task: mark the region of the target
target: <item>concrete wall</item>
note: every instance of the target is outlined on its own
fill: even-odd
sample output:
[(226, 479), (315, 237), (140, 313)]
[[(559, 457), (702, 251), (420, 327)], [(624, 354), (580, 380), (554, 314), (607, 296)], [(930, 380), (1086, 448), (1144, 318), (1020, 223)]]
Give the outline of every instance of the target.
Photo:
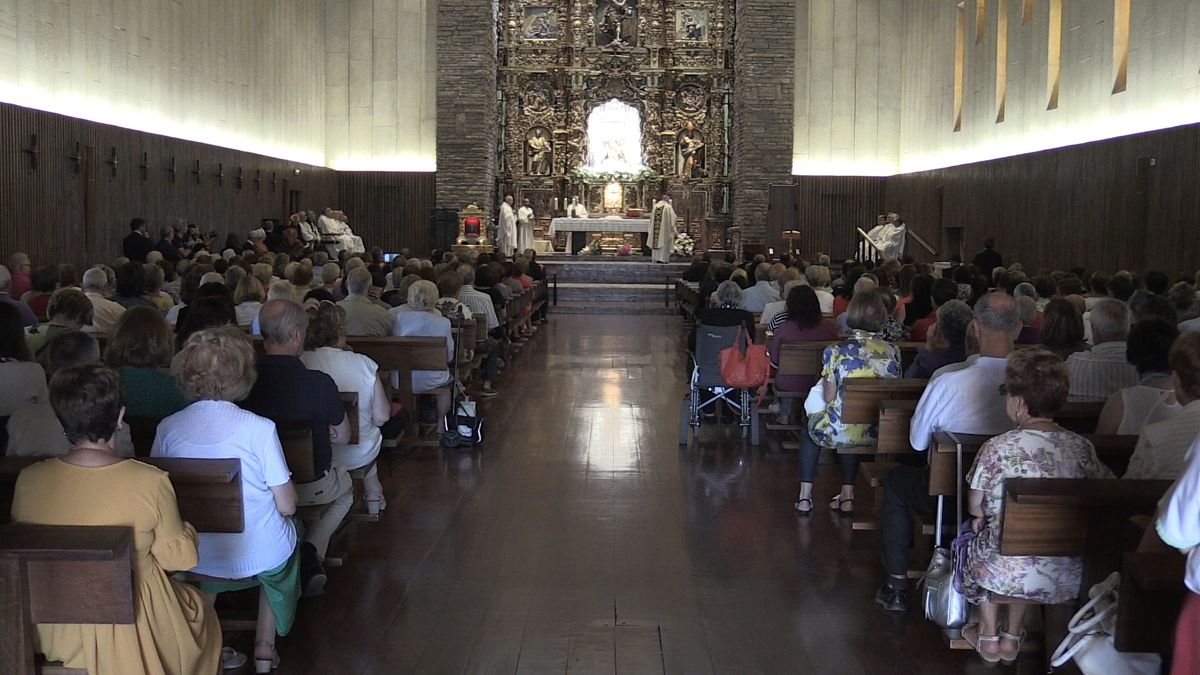
[(157, 0), (113, 0), (102, 2), (55, 0), (0, 0), (0, 101), (139, 130), (315, 164), (323, 164), (325, 140), (323, 84), (324, 41), (320, 23), (322, 0), (212, 0), (181, 2)]
[(792, 168), (793, 174), (838, 175), (869, 175), (893, 173), (899, 157), (900, 99), (902, 0), (797, 0), (795, 14), (795, 117)]
[(436, 0), (324, 0), (326, 132), (326, 163), (335, 169), (433, 171), (436, 159)]

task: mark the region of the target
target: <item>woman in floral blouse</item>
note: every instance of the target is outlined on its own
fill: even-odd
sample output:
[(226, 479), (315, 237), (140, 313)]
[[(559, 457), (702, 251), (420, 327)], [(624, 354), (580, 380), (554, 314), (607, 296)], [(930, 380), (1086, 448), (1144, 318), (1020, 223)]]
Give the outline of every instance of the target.
[(1013, 663), (1020, 651), (1024, 633), (1022, 627), (1027, 604), (1007, 604), (1007, 620), (1002, 630), (999, 624), (999, 608), (993, 597), (1016, 598), (1046, 604), (1058, 604), (1077, 598), (1082, 575), (1082, 560), (1078, 557), (1056, 556), (1004, 556), (999, 553), (1004, 485), (1007, 478), (1112, 478), (1112, 472), (1100, 462), (1090, 441), (1055, 424), (1050, 416), (1065, 403), (1070, 381), (1065, 364), (1058, 356), (1039, 347), (1014, 351), (1009, 357), (1006, 373), (1006, 413), (1019, 427), (989, 440), (981, 448), (968, 475), (971, 524), (976, 535), (967, 551), (963, 580), (968, 601), (980, 606), (980, 622), (963, 627), (963, 635), (987, 663)]
[[(800, 463), (800, 490), (793, 508), (804, 516), (813, 509), (811, 494), (821, 446), (835, 449), (873, 444), (877, 436), (877, 427), (873, 425), (843, 423), (842, 418), (844, 384), (847, 379), (868, 378), (897, 378), (901, 376), (900, 354), (898, 348), (880, 337), (879, 332), (888, 319), (888, 312), (880, 293), (869, 291), (855, 294), (847, 308), (848, 324), (853, 331), (846, 340), (826, 347), (823, 354), (822, 380), (824, 389), (825, 409), (809, 417), (807, 434), (801, 434)], [(847, 515), (853, 511), (854, 485), (859, 457), (853, 454), (838, 454), (842, 477), (841, 491), (830, 500), (829, 508)]]

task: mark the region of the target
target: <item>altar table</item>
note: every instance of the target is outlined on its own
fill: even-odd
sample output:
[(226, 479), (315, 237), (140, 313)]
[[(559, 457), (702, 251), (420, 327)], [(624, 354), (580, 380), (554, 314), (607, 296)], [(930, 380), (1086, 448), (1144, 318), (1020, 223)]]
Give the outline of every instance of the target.
[(649, 234), (651, 227), (651, 218), (574, 218), (560, 217), (551, 219), (549, 231), (551, 237), (557, 232), (632, 232)]

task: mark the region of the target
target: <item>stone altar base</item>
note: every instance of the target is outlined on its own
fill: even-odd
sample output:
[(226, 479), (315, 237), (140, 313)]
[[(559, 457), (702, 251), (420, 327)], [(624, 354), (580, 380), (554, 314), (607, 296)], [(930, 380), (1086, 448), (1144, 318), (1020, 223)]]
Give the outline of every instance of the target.
[(558, 305), (552, 305), (549, 313), (622, 315), (645, 314), (674, 314), (674, 283), (689, 266), (689, 262), (674, 262), (667, 264), (654, 264), (650, 259), (637, 256), (580, 256), (558, 255), (539, 257), (539, 262), (546, 271), (552, 303), (554, 299), (556, 275)]

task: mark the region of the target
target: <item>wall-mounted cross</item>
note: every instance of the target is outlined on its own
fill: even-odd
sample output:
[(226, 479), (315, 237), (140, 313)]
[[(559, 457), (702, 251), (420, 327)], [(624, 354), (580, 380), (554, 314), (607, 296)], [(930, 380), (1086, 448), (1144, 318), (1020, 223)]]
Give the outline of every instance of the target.
[(222, 186), (224, 173), (223, 168), (223, 163), (219, 163), (217, 172), (214, 174), (217, 179), (218, 186)]
[(276, 188), (278, 181), (276, 174), (276, 172), (272, 172), (271, 187), (271, 191), (274, 192)]
[(110, 166), (110, 177), (116, 177), (119, 164), (117, 149), (114, 147), (110, 147), (110, 158), (104, 162)]
[(82, 164), (85, 158), (80, 141), (74, 144), (74, 152), (66, 157), (73, 162), (75, 173), (79, 173)]
[(35, 170), (38, 168), (38, 157), (39, 153), (38, 146), (38, 138), (36, 134), (31, 134), (29, 137), (29, 144), (27, 148), (22, 148), (22, 152), (26, 154), (29, 158), (30, 164), (30, 169)]
[(244, 168), (239, 165), (238, 170), (236, 177), (235, 184), (236, 189), (240, 190), (243, 188), (244, 178)]
[(195, 160), (194, 163), (193, 168), (191, 172), (194, 177), (194, 181), (199, 185), (201, 178), (201, 171), (200, 160)]
[(142, 152), (141, 163), (137, 166), (141, 169), (142, 175), (142, 180), (144, 181), (148, 180), (148, 173), (150, 166), (148, 159), (148, 153)]
[(255, 175), (253, 181), (256, 191), (260, 191), (261, 187), (261, 170), (255, 170)]
[(171, 183), (175, 183), (176, 179), (177, 170), (176, 163), (176, 158), (172, 156), (170, 159), (166, 170), (169, 174)]

